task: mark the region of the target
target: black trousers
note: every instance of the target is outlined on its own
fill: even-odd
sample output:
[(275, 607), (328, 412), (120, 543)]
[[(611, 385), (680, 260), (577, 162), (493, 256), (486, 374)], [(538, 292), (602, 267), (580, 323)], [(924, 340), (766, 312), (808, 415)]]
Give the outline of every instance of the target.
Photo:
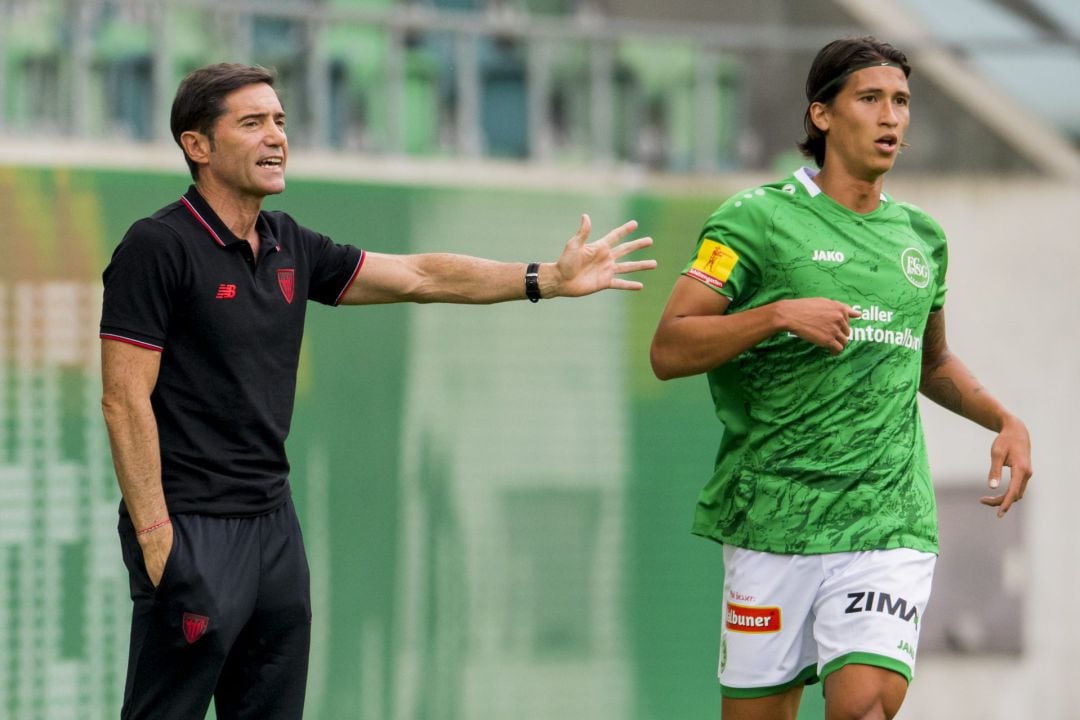
[(126, 720), (202, 720), (213, 698), (218, 720), (298, 720), (302, 717), (308, 665), (311, 613), (309, 571), (298, 521), (291, 500), (267, 515), (244, 518), (224, 518), (193, 514), (172, 515), (174, 542), (159, 587), (152, 587), (130, 519), (122, 516), (118, 526), (125, 565), (129, 572), (133, 610), (129, 659), (121, 719)]

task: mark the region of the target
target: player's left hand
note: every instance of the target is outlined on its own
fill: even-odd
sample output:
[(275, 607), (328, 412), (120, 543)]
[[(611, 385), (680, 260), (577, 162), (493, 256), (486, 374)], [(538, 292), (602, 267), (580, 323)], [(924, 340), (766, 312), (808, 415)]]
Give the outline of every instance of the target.
[(626, 255), (651, 245), (653, 241), (649, 236), (623, 242), (638, 226), (636, 221), (630, 221), (612, 230), (601, 238), (591, 243), (586, 243), (591, 230), (591, 219), (583, 213), (579, 229), (569, 241), (554, 267), (552, 296), (578, 297), (607, 289), (640, 290), (643, 286), (641, 282), (627, 280), (618, 276), (623, 274), (654, 269), (657, 264), (655, 259), (623, 262), (617, 261)]
[(1030, 440), (1028, 431), (1023, 422), (1011, 415), (1004, 423), (991, 448), (991, 465), (988, 484), (991, 489), (995, 489), (999, 486), (1004, 467), (1010, 467), (1010, 477), (1008, 486), (1004, 494), (996, 496), (983, 496), (979, 501), (985, 505), (998, 508), (997, 514), (999, 518), (1004, 516), (1013, 504), (1023, 498), (1028, 482), (1032, 476)]

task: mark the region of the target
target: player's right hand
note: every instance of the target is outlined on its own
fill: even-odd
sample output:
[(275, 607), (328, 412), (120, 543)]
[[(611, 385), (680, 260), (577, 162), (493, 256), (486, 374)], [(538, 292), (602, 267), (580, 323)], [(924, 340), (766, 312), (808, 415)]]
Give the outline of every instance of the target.
[(827, 350), (834, 355), (839, 354), (848, 343), (850, 334), (850, 320), (861, 316), (860, 312), (843, 303), (825, 298), (799, 298), (778, 301), (786, 329), (804, 340)]

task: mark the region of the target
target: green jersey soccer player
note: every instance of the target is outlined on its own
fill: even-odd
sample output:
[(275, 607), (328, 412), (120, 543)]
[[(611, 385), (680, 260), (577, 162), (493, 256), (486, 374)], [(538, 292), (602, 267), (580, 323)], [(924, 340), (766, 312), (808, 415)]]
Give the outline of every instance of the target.
[(909, 122), (909, 65), (903, 53), (871, 37), (830, 42), (816, 57), (807, 80), (806, 138), (800, 146), (821, 170), (801, 169), (785, 180), (736, 194), (710, 217), (661, 318), (652, 347), (653, 370), (662, 379), (706, 373), (724, 433), (714, 473), (699, 497), (693, 531), (724, 544), (725, 580), (720, 676), (725, 720), (784, 720), (795, 717), (804, 684), (824, 679), (828, 719), (894, 717), (914, 671), (920, 619), (928, 599), (937, 549), (935, 506), (917, 400), (918, 392), (997, 433), (992, 449), (989, 487), (999, 486), (1003, 465), (1012, 468), (1006, 493), (981, 499), (1002, 515), (1022, 496), (1031, 472), (1028, 429), (979, 385), (946, 344), (944, 314), (947, 249), (943, 231), (925, 212), (882, 193), (884, 174), (893, 167)]

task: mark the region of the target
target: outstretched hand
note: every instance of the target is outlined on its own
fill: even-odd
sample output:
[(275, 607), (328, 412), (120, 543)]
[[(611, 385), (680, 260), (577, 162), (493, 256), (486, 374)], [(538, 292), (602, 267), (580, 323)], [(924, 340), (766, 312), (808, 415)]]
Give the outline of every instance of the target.
[(1018, 419), (1012, 417), (1006, 421), (991, 447), (991, 467), (987, 485), (992, 489), (998, 488), (1005, 466), (1010, 468), (1009, 484), (1004, 494), (996, 496), (983, 496), (979, 501), (985, 505), (998, 508), (997, 514), (999, 518), (1004, 516), (1013, 504), (1023, 498), (1028, 483), (1033, 473), (1031, 462), (1030, 438), (1026, 426)]
[(623, 242), (637, 227), (637, 221), (630, 221), (612, 230), (596, 241), (587, 243), (591, 228), (591, 219), (583, 213), (579, 229), (569, 241), (555, 265), (554, 284), (550, 296), (583, 296), (607, 289), (640, 290), (643, 286), (641, 282), (624, 279), (618, 276), (628, 273), (654, 269), (657, 264), (655, 259), (619, 262), (620, 258), (653, 244), (652, 238), (645, 237)]

